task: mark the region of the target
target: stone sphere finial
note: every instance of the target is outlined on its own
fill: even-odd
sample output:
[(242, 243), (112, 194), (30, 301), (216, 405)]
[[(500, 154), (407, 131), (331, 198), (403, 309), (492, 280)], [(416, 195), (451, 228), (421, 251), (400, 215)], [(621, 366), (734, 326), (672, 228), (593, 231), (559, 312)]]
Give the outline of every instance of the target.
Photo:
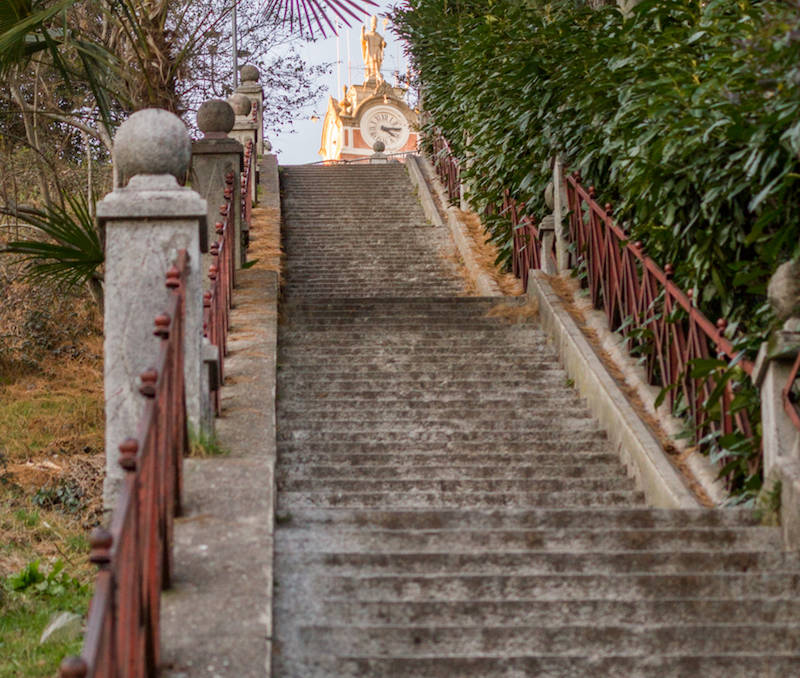
[(205, 134), (226, 134), (233, 129), (235, 122), (235, 114), (233, 109), (229, 103), (223, 100), (213, 99), (203, 103), (199, 108), (197, 112), (197, 124), (199, 129)]
[(139, 111), (130, 116), (120, 127), (114, 139), (113, 157), (121, 177), (129, 179), (137, 175), (172, 175), (181, 182), (185, 177), (191, 160), (191, 141), (184, 123), (175, 115), (165, 110), (152, 108)]
[(553, 210), (555, 202), (554, 203), (555, 189), (554, 184), (551, 180), (547, 185), (545, 189), (544, 196), (546, 205), (548, 209)]
[(778, 267), (770, 279), (767, 291), (767, 297), (777, 317), (782, 321), (795, 317), (800, 317), (800, 258), (785, 263)]
[(236, 116), (248, 116), (252, 109), (252, 101), (245, 95), (240, 93), (236, 93), (227, 99)]
[(383, 153), (385, 150), (385, 145), (383, 141), (377, 140), (373, 146), (373, 148), (374, 152), (379, 153)]
[(241, 83), (252, 82), (258, 82), (260, 78), (260, 73), (257, 67), (251, 64), (248, 64), (241, 67), (240, 72)]
[(273, 147), (270, 141), (266, 139), (264, 139), (264, 150), (268, 152), (272, 151)]

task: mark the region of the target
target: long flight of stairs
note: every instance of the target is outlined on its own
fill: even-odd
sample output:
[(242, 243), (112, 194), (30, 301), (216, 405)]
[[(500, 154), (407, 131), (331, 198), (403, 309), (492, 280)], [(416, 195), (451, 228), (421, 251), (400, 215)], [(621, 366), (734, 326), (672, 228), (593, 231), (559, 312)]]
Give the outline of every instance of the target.
[(749, 513), (738, 510), (660, 510), (648, 508), (559, 366), (556, 354), (535, 323), (515, 324), (486, 315), (499, 300), (463, 296), (461, 279), (442, 255), (445, 237), (425, 221), (402, 165), (284, 168), (282, 176), (286, 281), (279, 329), (277, 511), (275, 576), (273, 677), (315, 678), (676, 677), (800, 676), (800, 568), (795, 554), (782, 553), (778, 530), (759, 527)]

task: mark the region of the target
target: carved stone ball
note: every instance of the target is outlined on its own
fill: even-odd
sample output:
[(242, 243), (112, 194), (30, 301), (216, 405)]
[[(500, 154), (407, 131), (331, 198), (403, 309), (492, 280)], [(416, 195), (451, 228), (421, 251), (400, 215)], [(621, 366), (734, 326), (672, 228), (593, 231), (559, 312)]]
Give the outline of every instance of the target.
[(266, 139), (264, 139), (264, 144), (263, 142), (264, 150), (268, 152), (270, 152), (271, 151), (273, 147), (270, 141)]
[(239, 93), (234, 93), (228, 100), (228, 102), (232, 108), (236, 116), (248, 116), (252, 109), (252, 102), (246, 95)]
[(241, 67), (240, 72), (240, 77), (242, 82), (258, 82), (260, 78), (260, 73), (257, 67), (250, 64), (248, 64)]
[(384, 152), (386, 147), (385, 146), (384, 142), (377, 140), (373, 146), (373, 148), (374, 152), (378, 153), (382, 153)]
[(800, 260), (794, 260), (785, 263), (778, 267), (770, 280), (767, 291), (768, 299), (778, 318), (783, 321), (791, 317), (800, 317)]
[(197, 124), (199, 129), (205, 133), (228, 133), (233, 129), (235, 122), (235, 114), (230, 104), (223, 100), (213, 99), (203, 103), (199, 108), (197, 114)]
[(171, 175), (180, 181), (185, 177), (191, 160), (191, 141), (184, 123), (175, 115), (165, 110), (152, 108), (139, 111), (130, 116), (120, 127), (114, 139), (113, 157), (120, 175), (128, 179), (137, 175)]
[(550, 210), (554, 210), (554, 195), (555, 191), (554, 184), (551, 180), (548, 184), (545, 189), (544, 196), (546, 205)]

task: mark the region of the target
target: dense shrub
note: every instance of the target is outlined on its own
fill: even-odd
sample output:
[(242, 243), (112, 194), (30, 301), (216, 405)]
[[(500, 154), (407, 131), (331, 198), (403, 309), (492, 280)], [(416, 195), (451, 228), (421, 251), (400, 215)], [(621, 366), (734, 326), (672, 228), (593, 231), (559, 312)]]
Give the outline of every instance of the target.
[[(776, 266), (797, 251), (800, 193), (797, 155), (800, 147), (800, 35), (797, 6), (785, 2), (664, 0), (645, 0), (626, 18), (615, 6), (596, 10), (563, 1), (545, 4), (529, 0), (409, 0), (394, 16), (419, 76), (426, 117), (425, 132), (441, 129), (460, 158), (472, 157), (467, 174), (473, 185), (472, 199), (478, 208), (495, 201), (506, 187), (537, 215), (544, 213), (542, 191), (549, 178), (548, 160), (558, 151), (596, 187), (602, 200), (614, 203), (617, 215), (635, 238), (643, 240), (656, 261), (675, 264), (677, 281), (694, 290), (709, 317), (727, 316), (731, 333), (745, 331), (755, 347), (772, 320), (765, 302), (765, 283)], [(488, 224), (504, 256), (510, 255), (510, 223), (497, 219)]]

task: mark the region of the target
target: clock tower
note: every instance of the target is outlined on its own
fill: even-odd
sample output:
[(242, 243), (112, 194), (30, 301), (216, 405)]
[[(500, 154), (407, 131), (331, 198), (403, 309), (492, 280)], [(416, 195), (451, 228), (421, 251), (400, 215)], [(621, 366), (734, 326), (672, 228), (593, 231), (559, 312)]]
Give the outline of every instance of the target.
[(324, 118), (321, 147), (319, 153), (325, 161), (354, 160), (371, 156), (375, 142), (382, 141), (388, 154), (417, 150), (417, 113), (405, 103), (405, 89), (387, 84), (380, 72), (385, 42), (375, 29), (377, 21), (373, 16), (371, 32), (367, 32), (362, 27), (362, 48), (366, 69), (364, 84), (344, 88), (342, 100), (329, 97), (328, 109)]

